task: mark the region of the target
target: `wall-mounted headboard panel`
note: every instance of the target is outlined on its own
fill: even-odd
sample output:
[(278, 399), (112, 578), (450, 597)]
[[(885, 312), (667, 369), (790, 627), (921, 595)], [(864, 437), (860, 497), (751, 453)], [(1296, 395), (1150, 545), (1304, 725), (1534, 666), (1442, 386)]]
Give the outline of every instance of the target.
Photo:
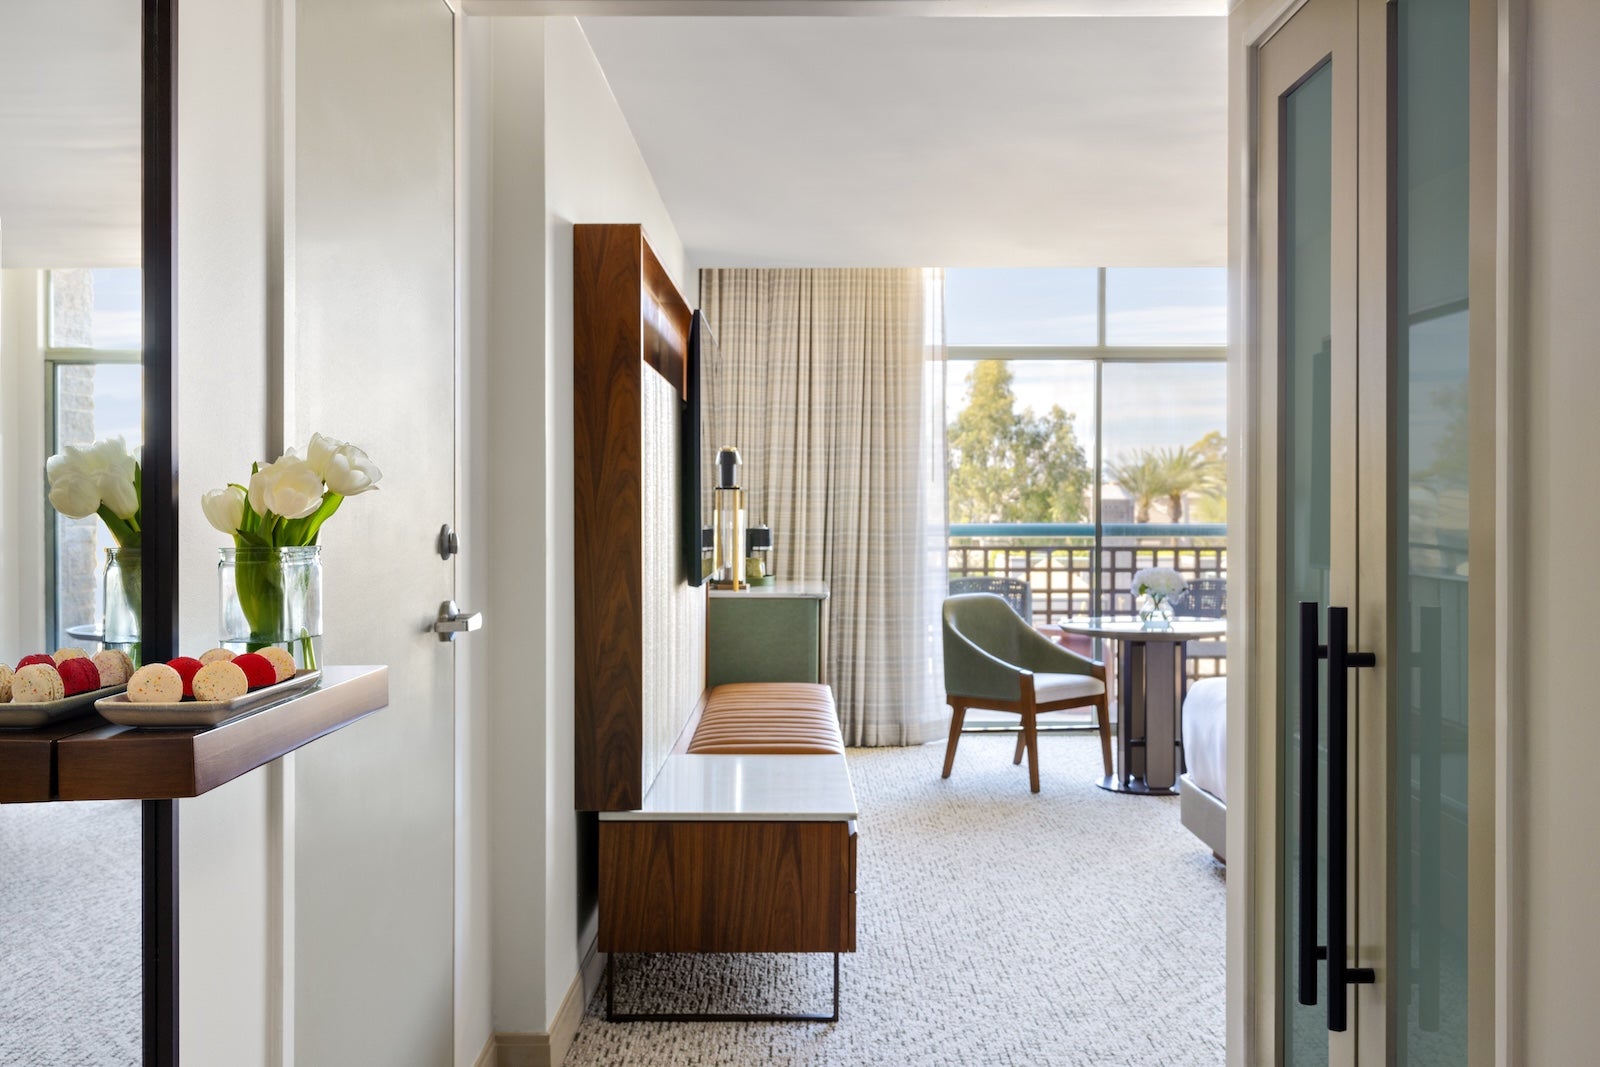
[(677, 403), (685, 396), (691, 310), (650, 247), (640, 225), (581, 225), (574, 227), (574, 297), (576, 682), (575, 807), (588, 812), (637, 809), (704, 685), (704, 599), (685, 579), (678, 501)]

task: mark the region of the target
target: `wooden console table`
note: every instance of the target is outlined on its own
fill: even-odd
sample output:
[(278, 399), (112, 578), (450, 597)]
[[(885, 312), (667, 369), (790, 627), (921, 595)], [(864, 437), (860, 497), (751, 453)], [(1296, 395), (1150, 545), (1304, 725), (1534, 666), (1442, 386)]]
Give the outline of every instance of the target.
[(770, 953), (834, 953), (832, 1015), (640, 1015), (614, 1012), (613, 966), (607, 961), (607, 1016), (615, 1021), (640, 1020), (837, 1021), (839, 1014), (839, 952), (855, 951), (857, 805), (844, 757), (816, 755), (677, 755), (669, 756), (640, 811), (600, 812), (599, 867), (599, 949), (604, 952)]

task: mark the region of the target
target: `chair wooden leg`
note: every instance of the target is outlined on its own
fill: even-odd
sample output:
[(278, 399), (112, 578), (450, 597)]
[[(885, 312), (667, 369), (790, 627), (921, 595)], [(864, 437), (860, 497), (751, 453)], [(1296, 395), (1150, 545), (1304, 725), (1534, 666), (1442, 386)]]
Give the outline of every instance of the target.
[(1102, 694), (1096, 704), (1104, 770), (1106, 778), (1113, 775), (1110, 726), (1107, 696)]
[(964, 705), (951, 702), (952, 712), (951, 727), (943, 769), (941, 777), (947, 779), (951, 773), (958, 743), (962, 728), (966, 709)]
[(1019, 728), (1013, 763), (1018, 766), (1021, 762), (1026, 748), (1026, 734)]
[(1037, 732), (1036, 711), (1031, 706), (1022, 712), (1023, 732), (1028, 753), (1030, 792), (1035, 793), (1040, 792), (1039, 769), (1039, 752), (1037, 740)]

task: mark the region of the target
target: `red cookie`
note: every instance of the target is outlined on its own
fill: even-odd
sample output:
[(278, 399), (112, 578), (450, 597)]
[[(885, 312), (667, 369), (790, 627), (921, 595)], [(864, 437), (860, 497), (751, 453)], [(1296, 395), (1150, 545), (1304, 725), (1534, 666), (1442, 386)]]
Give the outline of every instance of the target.
[(16, 669), (20, 671), (24, 667), (36, 664), (41, 664), (55, 666), (55, 661), (52, 656), (42, 653), (28, 655), (22, 658), (18, 663)]
[(56, 666), (62, 679), (65, 696), (72, 696), (100, 688), (100, 674), (93, 661), (85, 658), (66, 659)]
[(275, 684), (277, 677), (276, 671), (271, 662), (261, 655), (253, 653), (247, 653), (235, 657), (232, 662), (244, 671), (250, 689), (255, 689)]
[(194, 676), (202, 668), (202, 663), (197, 659), (190, 657), (178, 657), (168, 661), (167, 665), (173, 668), (179, 675), (182, 681), (183, 687), (182, 695), (187, 698), (193, 698), (192, 684)]

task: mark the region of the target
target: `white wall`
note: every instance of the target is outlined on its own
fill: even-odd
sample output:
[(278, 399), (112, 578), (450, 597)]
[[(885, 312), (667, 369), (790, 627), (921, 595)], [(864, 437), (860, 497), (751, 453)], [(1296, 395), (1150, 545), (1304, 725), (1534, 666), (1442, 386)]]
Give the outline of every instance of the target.
[(1600, 524), (1595, 458), (1600, 452), (1600, 424), (1594, 409), (1600, 394), (1600, 323), (1594, 311), (1594, 284), (1600, 276), (1600, 215), (1593, 176), (1600, 171), (1600, 69), (1594, 63), (1594, 45), (1600, 41), (1600, 7), (1588, 0), (1524, 0), (1527, 17), (1526, 206), (1525, 334), (1514, 348), (1524, 372), (1520, 487), (1526, 508), (1515, 553), (1524, 571), (1511, 579), (1528, 610), (1515, 628), (1522, 640), (1510, 659), (1522, 665), (1525, 701), (1512, 712), (1526, 734), (1518, 769), (1523, 788), (1513, 793), (1518, 868), (1526, 872), (1516, 931), (1524, 941), (1520, 1005), (1523, 1050), (1516, 1062), (1538, 1064), (1594, 1062), (1600, 1043), (1600, 1020), (1591, 1003), (1600, 983), (1600, 962), (1591, 948), (1600, 938), (1594, 886), (1600, 879), (1600, 825), (1591, 794), (1572, 785), (1592, 777), (1594, 752), (1600, 751), (1600, 691), (1594, 671), (1594, 606), (1600, 602), (1600, 582), (1593, 551)]
[(490, 484), (518, 489), (491, 495), (490, 559), (496, 581), (490, 611), (520, 620), (491, 635), (491, 765), (493, 776), (493, 1026), (499, 1032), (547, 1032), (596, 934), (592, 879), (593, 819), (573, 812), (573, 580), (566, 547), (573, 537), (572, 225), (577, 222), (640, 222), (679, 288), (685, 288), (683, 248), (625, 121), (575, 19), (468, 20), (468, 47), (488, 53), (468, 80), (486, 83), (492, 144), (475, 157), (490, 169), (488, 213), (468, 239), (468, 261), (478, 243), (490, 271), (488, 373), (495, 383), (489, 406), (494, 452), (490, 459)]
[[(401, 672), (391, 709), (180, 807), (180, 1026), (184, 1064), (448, 1063), (451, 1047), (453, 742), (450, 654), (424, 630), (450, 585), (450, 566), (431, 551), (434, 534), (454, 506), (451, 454), (454, 323), (452, 16), (441, 0), (184, 0), (179, 41), (178, 294), (181, 644), (191, 652), (216, 644), (216, 550), (224, 541), (196, 507), (200, 491), (242, 478), (252, 463), (321, 429), (360, 441), (387, 471), (381, 492), (350, 503), (327, 527), (327, 649), (338, 662), (388, 662)], [(428, 663), (429, 682), (406, 681), (404, 669)], [(409, 600), (372, 607), (385, 592)], [(380, 395), (372, 383), (400, 383)]]
[(44, 529), (46, 504), (39, 491), (46, 454), (44, 367), (40, 344), (43, 273), (32, 269), (0, 270), (0, 428), (0, 538), (0, 656), (20, 659), (19, 649), (43, 650), (45, 583), (43, 542), (36, 532)]
[[(238, 480), (253, 459), (265, 458), (267, 442), (267, 302), (266, 251), (268, 242), (267, 93), (273, 54), (265, 40), (269, 0), (185, 0), (179, 41), (178, 280), (179, 425), (176, 429), (181, 492), (179, 554), (181, 648), (192, 652), (214, 646), (217, 634), (216, 551), (225, 539), (205, 522), (197, 505), (200, 491)], [(180, 1053), (183, 1063), (269, 1064), (275, 1016), (270, 987), (273, 929), (269, 773), (255, 772), (200, 798), (179, 802)]]

